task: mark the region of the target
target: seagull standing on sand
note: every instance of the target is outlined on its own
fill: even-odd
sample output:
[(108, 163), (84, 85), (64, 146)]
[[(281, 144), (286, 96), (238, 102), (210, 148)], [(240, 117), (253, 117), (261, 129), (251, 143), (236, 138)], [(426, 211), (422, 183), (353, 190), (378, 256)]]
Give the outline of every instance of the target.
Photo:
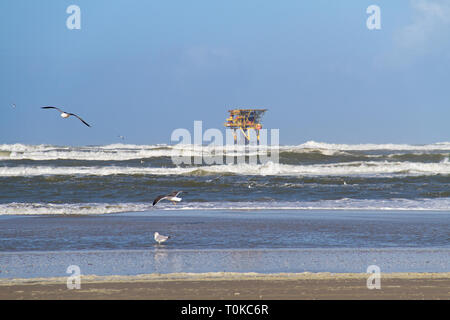
[(167, 195), (161, 195), (154, 199), (153, 204), (154, 207), (159, 201), (164, 200), (168, 200), (172, 202), (174, 204), (176, 204), (176, 202), (179, 202), (183, 199), (180, 197), (178, 197), (179, 194), (183, 192), (184, 191), (175, 191)]
[(71, 117), (69, 116), (74, 116), (78, 118), (81, 121), (87, 126), (90, 127), (90, 125), (77, 115), (76, 114), (63, 111), (60, 109), (56, 107), (50, 106), (45, 106), (40, 108), (45, 109), (54, 109), (58, 110), (61, 114), (61, 117), (66, 118)]
[(162, 244), (160, 243), (164, 242), (170, 238), (170, 236), (167, 236), (161, 235), (157, 232), (154, 233), (154, 238), (157, 243), (158, 241), (158, 244)]

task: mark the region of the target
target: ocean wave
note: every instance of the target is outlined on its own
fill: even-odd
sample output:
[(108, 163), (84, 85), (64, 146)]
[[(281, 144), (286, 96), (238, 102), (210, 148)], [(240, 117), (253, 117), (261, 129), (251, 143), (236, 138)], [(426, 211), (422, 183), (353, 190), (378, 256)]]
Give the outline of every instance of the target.
[(145, 145), (123, 144), (113, 144), (101, 146), (60, 146), (48, 145), (4, 144), (0, 145), (0, 160), (67, 160), (110, 161), (124, 161), (128, 160), (161, 157), (184, 156), (203, 156), (248, 155), (259, 155), (271, 150), (286, 154), (290, 153), (299, 154), (319, 154), (325, 156), (353, 156), (352, 151), (380, 151), (385, 150), (396, 151), (449, 152), (450, 148), (450, 142), (446, 142), (424, 145), (390, 144), (334, 144), (311, 141), (298, 145), (274, 146), (259, 146), (251, 145), (247, 146), (241, 145), (209, 145), (203, 146), (187, 144), (166, 145), (168, 144)]
[(0, 215), (89, 215), (102, 214), (126, 212), (144, 211), (150, 209), (150, 204), (121, 203), (117, 204), (111, 203), (91, 203), (69, 204), (34, 203), (15, 203), (4, 204), (0, 204)]
[(342, 176), (365, 175), (382, 175), (399, 174), (406, 175), (410, 174), (415, 175), (423, 175), (450, 174), (450, 164), (446, 163), (427, 163), (375, 161), (356, 161), (352, 162), (312, 165), (295, 165), (277, 164), (270, 162), (261, 165), (241, 164), (203, 167), (196, 169), (211, 173), (229, 173), (247, 175), (259, 175), (302, 176), (306, 175), (317, 176)]
[(406, 210), (429, 211), (448, 211), (450, 207), (450, 198), (428, 199), (385, 199), (381, 200), (353, 199), (344, 198), (337, 200), (303, 201), (297, 201), (291, 202), (287, 201), (277, 202), (273, 201), (241, 202), (182, 202), (174, 206), (168, 203), (160, 203), (157, 207), (153, 207), (151, 203), (87, 203), (65, 204), (37, 203), (16, 203), (0, 204), (0, 215), (96, 215), (129, 212), (147, 212), (152, 210), (173, 211), (191, 211), (196, 210), (203, 211), (207, 210), (211, 211), (220, 210), (381, 210), (386, 211), (390, 210), (395, 211)]
[(297, 148), (302, 149), (306, 148), (319, 149), (329, 150), (352, 151), (368, 151), (381, 150), (404, 151), (437, 151), (435, 150), (444, 151), (450, 151), (450, 142), (441, 142), (430, 144), (419, 145), (403, 144), (338, 144), (319, 142), (309, 141), (305, 143), (297, 146), (292, 146), (292, 148)]
[(140, 159), (166, 157), (194, 157), (198, 156), (207, 157), (232, 155), (237, 156), (266, 154), (272, 147), (245, 146), (237, 145), (217, 146), (179, 145), (134, 145), (116, 144), (101, 146), (71, 147), (44, 145), (28, 145), (20, 144), (6, 145), (0, 145), (0, 160), (77, 160), (100, 161), (122, 161)]
[(270, 162), (263, 164), (237, 164), (166, 168), (125, 166), (26, 166), (0, 167), (0, 175), (5, 177), (20, 176), (61, 175), (94, 175), (98, 176), (113, 175), (209, 175), (235, 174), (237, 175), (282, 176), (354, 176), (361, 175), (368, 176), (391, 175), (435, 175), (439, 174), (446, 175), (450, 174), (450, 163), (445, 161), (437, 163), (431, 163), (375, 161), (354, 161), (341, 163), (301, 165), (296, 165), (278, 164)]
[(172, 152), (170, 153), (167, 146), (153, 145), (145, 146), (116, 144), (112, 145), (100, 146), (72, 147), (45, 145), (31, 145), (15, 144), (13, 145), (0, 145), (0, 160), (69, 160), (114, 161), (121, 161), (157, 157), (171, 156)]

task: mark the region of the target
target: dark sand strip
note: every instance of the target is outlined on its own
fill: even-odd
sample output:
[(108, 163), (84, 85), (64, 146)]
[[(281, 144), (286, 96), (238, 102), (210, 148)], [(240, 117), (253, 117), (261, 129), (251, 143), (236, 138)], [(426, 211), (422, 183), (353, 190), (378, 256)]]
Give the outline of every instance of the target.
[(342, 299), (450, 299), (450, 273), (402, 273), (382, 274), (381, 279), (381, 289), (367, 289), (366, 282), (369, 274), (341, 274), (319, 273), (284, 274), (220, 273), (208, 273), (204, 274), (176, 274), (162, 275), (154, 274), (128, 277), (122, 276), (103, 277), (95, 276), (82, 276), (80, 289), (68, 290), (66, 284), (67, 278), (27, 279), (0, 279), (0, 300), (31, 299), (139, 299), (162, 300), (216, 300), (223, 299), (232, 300), (237, 299), (265, 300)]

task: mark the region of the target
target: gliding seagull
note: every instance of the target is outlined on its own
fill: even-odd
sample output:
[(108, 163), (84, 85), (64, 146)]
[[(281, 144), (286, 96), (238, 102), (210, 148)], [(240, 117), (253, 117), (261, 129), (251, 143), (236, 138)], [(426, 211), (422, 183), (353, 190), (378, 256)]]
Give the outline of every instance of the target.
[(168, 200), (172, 202), (174, 204), (176, 204), (176, 202), (179, 202), (183, 199), (177, 196), (184, 191), (175, 191), (167, 195), (161, 195), (154, 199), (153, 204), (154, 207), (159, 201), (164, 200)]
[(66, 118), (68, 118), (70, 116), (74, 116), (76, 117), (83, 122), (86, 126), (90, 127), (90, 125), (77, 115), (72, 113), (70, 113), (63, 111), (60, 109), (56, 107), (50, 106), (45, 106), (40, 108), (45, 109), (54, 109), (58, 110), (61, 114), (61, 117)]

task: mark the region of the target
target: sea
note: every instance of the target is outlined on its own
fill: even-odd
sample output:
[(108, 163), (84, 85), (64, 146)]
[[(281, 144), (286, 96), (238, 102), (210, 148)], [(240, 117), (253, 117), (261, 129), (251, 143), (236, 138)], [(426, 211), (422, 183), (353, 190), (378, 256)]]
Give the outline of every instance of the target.
[[(295, 145), (283, 145), (269, 151), (250, 146), (143, 145), (119, 144), (92, 146), (79, 146), (0, 144), (0, 279), (65, 276), (69, 265), (79, 266), (83, 274), (110, 275), (133, 275), (151, 273), (196, 272), (365, 272), (369, 266), (375, 265), (385, 272), (450, 272), (450, 142), (427, 144), (339, 144), (309, 141)], [(153, 206), (154, 197), (181, 190), (182, 201), (175, 204), (164, 200)], [(167, 242), (158, 245), (153, 238), (154, 231), (171, 237)], [(187, 161), (179, 162), (181, 156)]]

